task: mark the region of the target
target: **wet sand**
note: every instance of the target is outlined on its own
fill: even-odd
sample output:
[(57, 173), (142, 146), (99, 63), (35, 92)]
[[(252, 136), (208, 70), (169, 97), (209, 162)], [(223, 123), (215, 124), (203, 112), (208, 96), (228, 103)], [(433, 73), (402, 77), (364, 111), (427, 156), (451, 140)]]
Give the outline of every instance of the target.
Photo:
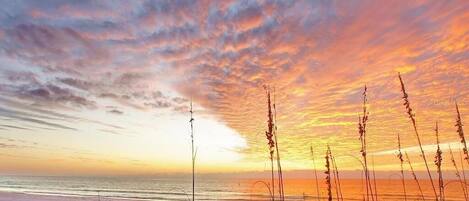
[[(49, 195), (45, 195), (29, 194), (17, 192), (6, 192), (0, 191), (0, 201), (99, 201), (99, 198), (96, 196), (83, 197), (73, 196), (69, 196)], [(121, 199), (101, 198), (101, 201), (135, 201), (137, 200)]]

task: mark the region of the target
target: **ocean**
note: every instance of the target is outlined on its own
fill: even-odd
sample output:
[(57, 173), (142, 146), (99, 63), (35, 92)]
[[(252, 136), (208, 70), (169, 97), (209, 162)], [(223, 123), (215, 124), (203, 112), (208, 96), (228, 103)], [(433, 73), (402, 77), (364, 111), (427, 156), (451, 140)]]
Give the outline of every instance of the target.
[[(0, 176), (0, 191), (15, 192), (38, 195), (52, 195), (90, 198), (88, 200), (122, 199), (135, 200), (191, 200), (191, 180), (183, 178), (132, 177), (67, 177), (11, 176)], [(196, 200), (269, 200), (268, 189), (261, 181), (268, 183), (268, 180), (221, 178), (197, 179), (196, 188)], [(317, 200), (315, 181), (310, 179), (287, 179), (285, 183), (286, 200)], [(379, 179), (377, 182), (378, 200), (404, 200), (401, 180), (391, 180)], [(363, 200), (362, 181), (357, 179), (343, 179), (340, 186), (344, 200)], [(464, 195), (460, 183), (453, 181), (446, 181), (445, 194), (446, 201), (455, 201), (464, 200)], [(406, 180), (406, 200), (423, 200), (417, 186), (413, 180)], [(426, 199), (431, 200), (434, 194), (429, 181), (420, 181)], [(327, 200), (327, 188), (322, 178), (320, 182), (320, 194), (321, 200)], [(335, 201), (338, 194), (333, 183), (332, 193)]]

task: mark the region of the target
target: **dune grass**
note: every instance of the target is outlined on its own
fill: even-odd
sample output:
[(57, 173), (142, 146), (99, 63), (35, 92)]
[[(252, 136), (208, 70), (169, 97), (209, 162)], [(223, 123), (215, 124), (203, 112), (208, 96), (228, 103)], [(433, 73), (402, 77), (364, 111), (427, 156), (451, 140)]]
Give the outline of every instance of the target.
[(326, 179), (325, 177), (327, 187), (327, 191), (328, 201), (332, 201), (332, 191), (331, 174), (331, 158), (330, 160), (331, 151), (329, 145), (327, 145), (327, 149), (325, 159), (325, 167), (326, 169), (324, 173), (326, 174)]
[(462, 120), (457, 102), (455, 104), (457, 115), (456, 123), (455, 125), (457, 128), (457, 132), (460, 139), (461, 144), (462, 142), (463, 148), (462, 148), (464, 155), (465, 153), (465, 159), (468, 163), (469, 165), (469, 155), (466, 141), (463, 128)]
[(274, 174), (274, 161), (275, 143), (273, 137), (274, 137), (273, 130), (274, 125), (273, 124), (273, 117), (271, 101), (271, 96), (270, 89), (266, 88), (268, 111), (267, 131), (265, 131), (265, 135), (267, 140), (269, 154), (269, 158), (271, 163), (271, 179), (272, 199), (274, 201), (275, 199), (275, 184), (274, 179), (275, 181)]
[(401, 144), (400, 135), (398, 132), (398, 152), (397, 156), (400, 162), (400, 170), (401, 178), (403, 189), (404, 200), (407, 201), (407, 197), (405, 181), (404, 167), (403, 166), (404, 161), (402, 152), (401, 148)]
[[(434, 159), (434, 163), (438, 177), (438, 190), (436, 189), (423, 146), (421, 136), (418, 130), (414, 111), (411, 106), (408, 93), (407, 93), (404, 82), (399, 72), (398, 76), (407, 118), (411, 121), (413, 132), (417, 140), (421, 158), (422, 158), (425, 165), (425, 169), (432, 187), (435, 200), (445, 200), (445, 185), (443, 175), (443, 153), (440, 145), (438, 121), (435, 124), (436, 148)], [(277, 162), (278, 190), (278, 198), (283, 201), (285, 198), (282, 169), (279, 150), (277, 134), (277, 121), (276, 114), (275, 93), (273, 104), (271, 100), (272, 95), (270, 88), (266, 87), (267, 103), (267, 130), (265, 134), (267, 140), (271, 170), (271, 179), (270, 184), (263, 182), (268, 189), (271, 196), (271, 200), (275, 200), (276, 196), (275, 185), (275, 177), (274, 173), (275, 169), (274, 160)], [(372, 157), (372, 167), (371, 174), (368, 166), (367, 133), (367, 125), (369, 117), (367, 93), (369, 88), (365, 85), (362, 95), (362, 110), (359, 115), (358, 128), (359, 139), (361, 145), (360, 149), (361, 159), (357, 158), (363, 166), (362, 183), (365, 187), (363, 199), (367, 201), (378, 201), (380, 198), (377, 189), (376, 174), (374, 162), (374, 157)], [(341, 181), (337, 164), (329, 145), (328, 144), (325, 156), (325, 180), (327, 191), (327, 200), (333, 201), (333, 186), (334, 184), (336, 200), (343, 201), (344, 197), (342, 193)], [(451, 162), (456, 172), (456, 176), (461, 184), (466, 201), (468, 197), (463, 160), (469, 164), (469, 155), (463, 129), (462, 119), (457, 102), (456, 104), (456, 124), (458, 136), (463, 147), (460, 153), (464, 153), (464, 158), (461, 160), (462, 176), (457, 165), (450, 146)], [(407, 152), (403, 153), (400, 133), (396, 135), (398, 145), (397, 156), (400, 166), (400, 175), (402, 184), (403, 198), (406, 201), (408, 200), (405, 178), (405, 172), (404, 163), (407, 162), (410, 173), (418, 188), (422, 200), (426, 199), (422, 189), (421, 183), (416, 174), (410, 158)], [(320, 201), (320, 191), (314, 153), (314, 147), (310, 145), (310, 150), (313, 163), (313, 168), (316, 185), (316, 198)], [(191, 104), (191, 125), (192, 123), (192, 106)]]
[(416, 183), (422, 198), (422, 200), (425, 200), (425, 196), (424, 195), (418, 178), (417, 175), (416, 175), (411, 162), (410, 159), (410, 158), (407, 153), (406, 151), (405, 154), (409, 167), (411, 171), (411, 174), (413, 178)]
[(404, 102), (405, 109), (409, 119), (411, 120), (415, 135), (417, 139), (421, 154), (422, 159), (423, 158), (428, 176), (430, 180), (434, 194), (436, 200), (438, 200), (438, 196), (433, 180), (429, 167), (425, 153), (425, 152), (422, 146), (421, 138), (416, 125), (415, 113), (413, 111), (410, 104), (409, 97), (406, 91), (404, 83), (400, 73), (398, 73), (399, 80), (401, 85), (401, 90), (403, 94), (402, 98)]
[(315, 161), (314, 150), (312, 144), (310, 147), (310, 151), (313, 163), (313, 167), (315, 179), (316, 189), (317, 196), (316, 196), (318, 201), (320, 200), (320, 196), (319, 183), (317, 173)]
[(191, 155), (192, 161), (192, 200), (195, 201), (195, 167), (196, 155), (196, 151), (194, 145), (194, 133), (193, 124), (194, 120), (193, 115), (193, 107), (192, 100), (191, 98), (190, 105), (190, 116), (191, 138), (191, 143), (192, 157)]
[(439, 135), (439, 131), (438, 122), (436, 122), (435, 125), (435, 131), (437, 147), (435, 158), (434, 162), (437, 168), (439, 188), (439, 200), (445, 200), (444, 191), (444, 183), (442, 171), (441, 167), (443, 158), (442, 157), (442, 152), (440, 146)]
[(285, 200), (284, 189), (283, 178), (283, 174), (282, 170), (280, 154), (279, 150), (278, 139), (277, 134), (278, 136), (277, 121), (277, 113), (275, 95), (275, 89), (274, 87), (273, 96), (273, 105), (272, 103), (273, 111), (274, 127), (273, 134), (274, 138), (276, 155), (278, 180), (279, 194), (281, 200)]
[(451, 161), (453, 165), (455, 172), (456, 177), (458, 178), (459, 182), (461, 185), (462, 190), (464, 195), (465, 200), (468, 200), (468, 197), (466, 192), (466, 188), (467, 188), (464, 181), (463, 181), (458, 167), (457, 166), (456, 160), (455, 160), (453, 152), (451, 147), (449, 144), (449, 148), (451, 159)]

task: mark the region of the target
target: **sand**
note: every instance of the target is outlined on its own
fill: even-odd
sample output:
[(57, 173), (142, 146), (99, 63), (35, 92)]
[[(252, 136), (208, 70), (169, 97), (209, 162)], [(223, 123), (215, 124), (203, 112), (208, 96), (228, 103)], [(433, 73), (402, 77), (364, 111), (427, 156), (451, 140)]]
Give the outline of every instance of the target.
[[(64, 196), (48, 195), (44, 195), (28, 194), (16, 192), (6, 192), (0, 191), (0, 201), (98, 201), (98, 197), (78, 197)], [(124, 199), (116, 199), (104, 198), (106, 199), (101, 198), (101, 201), (132, 201), (134, 200)]]

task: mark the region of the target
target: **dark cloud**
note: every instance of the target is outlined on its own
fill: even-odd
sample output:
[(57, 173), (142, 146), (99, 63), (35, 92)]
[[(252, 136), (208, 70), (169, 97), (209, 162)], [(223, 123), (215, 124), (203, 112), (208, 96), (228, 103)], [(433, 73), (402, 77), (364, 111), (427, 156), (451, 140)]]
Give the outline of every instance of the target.
[(31, 130), (31, 129), (23, 127), (11, 125), (0, 124), (0, 127), (10, 128), (14, 129), (25, 130)]
[(20, 59), (24, 59), (47, 68), (58, 69), (77, 72), (76, 67), (85, 68), (97, 63), (101, 63), (107, 56), (107, 52), (99, 48), (96, 44), (86, 39), (78, 32), (71, 28), (56, 27), (47, 25), (21, 24), (12, 28), (5, 30), (5, 38), (1, 44), (6, 53)]
[(107, 98), (112, 99), (121, 104), (125, 106), (129, 106), (139, 110), (147, 108), (158, 109), (177, 107), (177, 105), (183, 104), (188, 102), (188, 100), (184, 98), (180, 97), (173, 97), (165, 95), (163, 92), (159, 91), (148, 92), (144, 91), (138, 91), (128, 94), (103, 93), (98, 96), (101, 98)]
[(156, 44), (161, 43), (170, 43), (174, 42), (179, 41), (183, 42), (193, 38), (197, 37), (200, 32), (199, 33), (198, 27), (197, 25), (189, 24), (189, 23), (181, 26), (171, 27), (168, 29), (164, 29), (160, 31), (154, 33), (146, 39), (148, 41), (147, 42)]
[(162, 92), (160, 91), (154, 91), (156, 92), (152, 92), (152, 96), (154, 99), (163, 98), (164, 96)]
[(120, 87), (114, 91), (121, 91), (121, 94), (123, 94), (127, 96), (131, 96), (133, 92), (137, 92), (143, 90), (148, 90), (150, 87), (155, 81), (155, 74), (151, 72), (147, 72), (143, 71), (145, 72), (126, 72), (119, 75), (113, 79), (112, 85), (115, 87)]
[(99, 96), (99, 97), (104, 98), (119, 98), (120, 96), (116, 94), (112, 93), (101, 93)]
[(257, 1), (239, 1), (230, 6), (227, 11), (225, 17), (225, 22), (234, 23), (238, 28), (245, 29), (249, 29), (257, 27), (263, 20), (263, 8), (259, 5)]
[[(9, 109), (0, 107), (0, 116), (8, 117), (12, 116), (18, 116), (29, 117), (46, 121), (57, 121), (64, 122), (69, 124), (73, 124), (76, 122), (85, 122), (95, 124), (102, 126), (109, 127), (115, 129), (124, 129), (123, 127), (103, 122), (99, 121), (86, 119), (61, 113), (54, 111), (43, 109), (39, 107), (35, 107), (34, 105), (26, 104), (1, 97), (0, 98), (0, 102), (4, 105), (9, 107)], [(27, 110), (29, 112), (23, 112)]]
[(10, 144), (0, 143), (0, 148), (8, 148), (6, 149), (11, 148), (18, 148), (19, 146), (14, 144)]
[(178, 104), (186, 103), (189, 101), (185, 98), (179, 97), (176, 97), (172, 98), (172, 101)]
[(144, 105), (149, 107), (156, 108), (168, 108), (172, 106), (172, 104), (171, 103), (166, 101), (157, 100), (153, 102), (145, 102)]
[[(77, 119), (73, 117), (52, 111), (41, 109), (33, 106), (29, 104), (23, 104), (11, 101), (12, 100), (5, 99), (0, 97), (0, 102), (6, 106), (10, 109), (0, 107), (0, 111), (11, 114), (16, 114), (18, 115), (32, 117), (41, 119), (52, 120), (71, 120)], [(31, 111), (35, 113), (33, 113), (21, 111), (22, 110)], [(12, 109), (15, 108), (17, 109)]]
[(40, 88), (42, 89), (34, 89), (23, 92), (20, 93), (26, 96), (33, 96), (34, 98), (45, 99), (49, 99), (50, 97), (50, 92), (48, 90), (44, 89)]
[(37, 79), (37, 75), (31, 72), (19, 71), (7, 71), (3, 72), (6, 77), (8, 81), (13, 82), (17, 82), (34, 83), (39, 83)]
[(94, 86), (94, 84), (90, 82), (83, 80), (72, 78), (57, 78), (57, 80), (69, 86), (84, 90), (88, 90)]
[(51, 84), (46, 84), (48, 85), (36, 87), (35, 86), (27, 87), (29, 86), (22, 87), (18, 89), (17, 93), (21, 98), (28, 99), (33, 101), (37, 104), (42, 104), (50, 106), (58, 106), (62, 105), (66, 106), (81, 107), (85, 108), (92, 109), (96, 108), (96, 103), (81, 96), (76, 95), (74, 92), (68, 89), (59, 87)]
[(190, 109), (189, 106), (185, 106), (185, 105), (183, 106), (176, 106), (172, 109), (174, 109), (174, 111), (182, 113), (186, 113), (189, 112)]
[(33, 118), (30, 117), (32, 116), (28, 116), (24, 115), (25, 113), (18, 112), (11, 110), (3, 108), (0, 108), (0, 116), (8, 117), (13, 119), (25, 122), (39, 124), (45, 126), (62, 129), (69, 130), (77, 130), (77, 129), (63, 125), (44, 120)]
[(120, 133), (114, 130), (106, 129), (98, 129), (101, 131), (107, 133), (116, 135), (120, 135)]
[(111, 110), (109, 110), (108, 113), (119, 115), (121, 115), (125, 112), (115, 109)]

